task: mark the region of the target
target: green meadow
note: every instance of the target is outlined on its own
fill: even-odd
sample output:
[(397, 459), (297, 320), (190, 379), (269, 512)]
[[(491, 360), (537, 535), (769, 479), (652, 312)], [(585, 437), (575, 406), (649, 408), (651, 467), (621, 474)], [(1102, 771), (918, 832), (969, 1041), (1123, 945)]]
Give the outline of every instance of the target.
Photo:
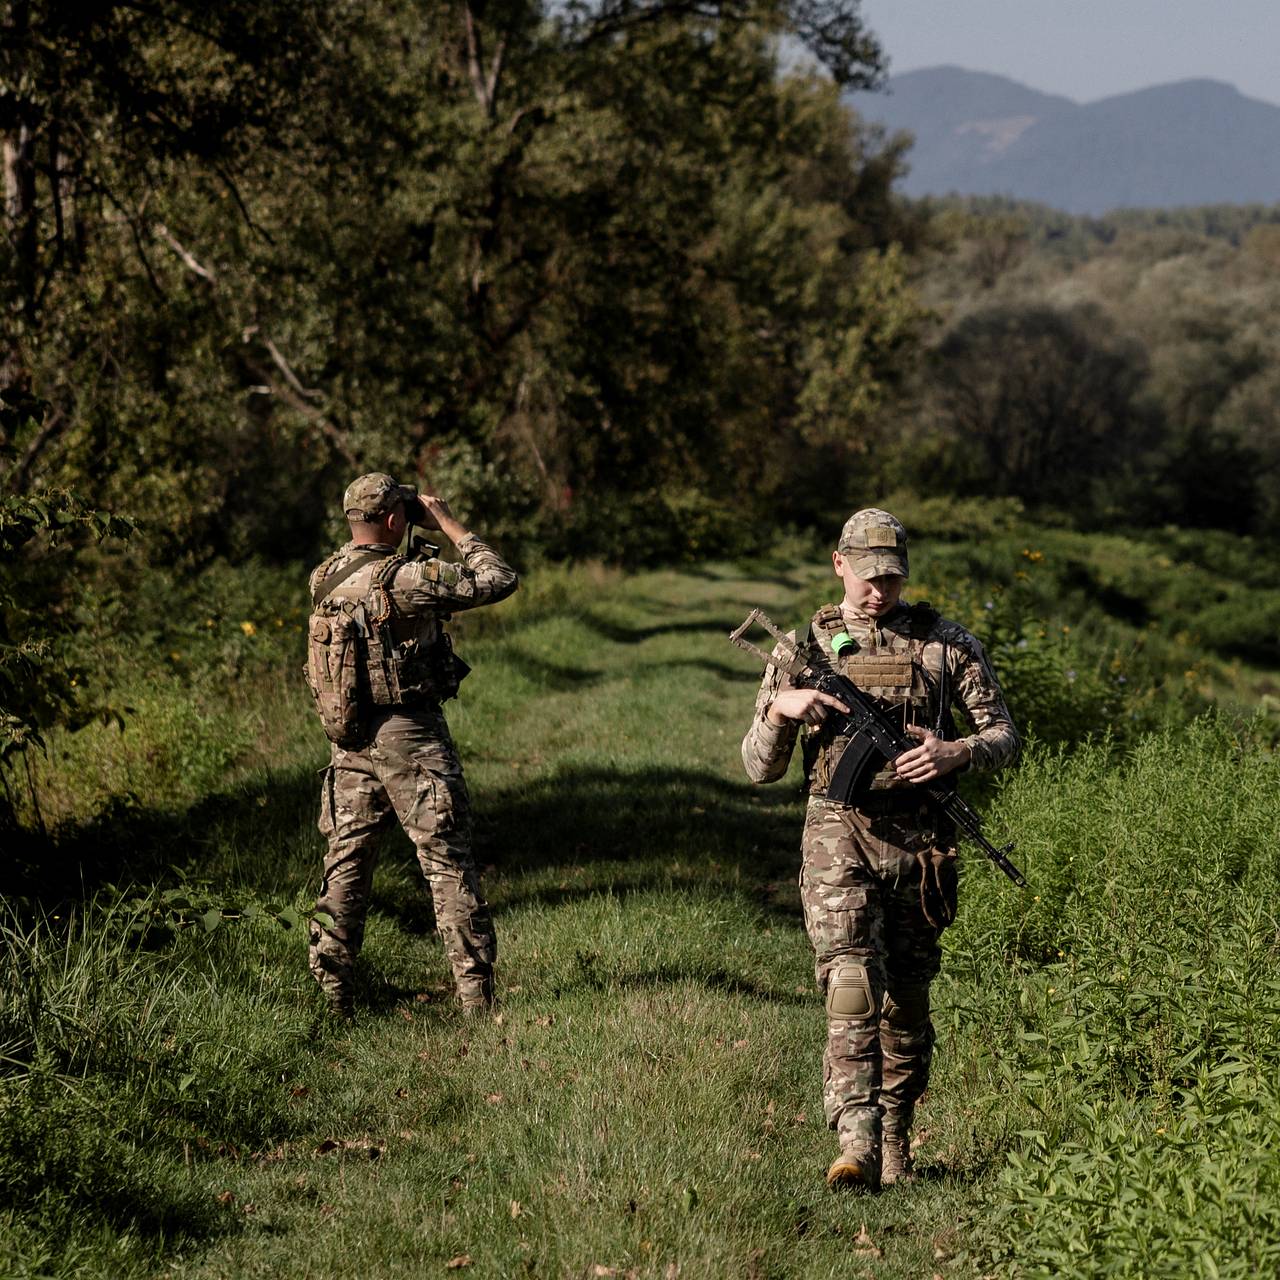
[(902, 516), (914, 530), (912, 599), (931, 598), (985, 639), (1031, 742), (1019, 769), (969, 791), (995, 839), (1014, 838), (1031, 887), (1019, 892), (971, 849), (963, 859), (961, 909), (934, 992), (938, 1055), (917, 1130), (919, 1180), (876, 1196), (828, 1193), (821, 1178), (835, 1147), (820, 1114), (820, 1053), (825, 1031), (796, 889), (801, 802), (798, 770), (768, 789), (747, 784), (737, 754), (760, 673), (726, 636), (754, 604), (793, 627), (830, 596), (818, 549), (799, 540), (763, 560), (645, 571), (535, 568), (511, 602), (456, 621), (457, 646), (475, 669), (449, 714), (473, 790), (478, 857), (500, 935), (499, 1013), (481, 1024), (460, 1018), (408, 842), (390, 834), (379, 869), (353, 1024), (328, 1021), (306, 967), (305, 919), (318, 885), (317, 776), (327, 752), (301, 683), (302, 578), (267, 569), (148, 581), (145, 620), (125, 624), (120, 599), (91, 598), (93, 665), (125, 721), (52, 737), (20, 800), (28, 826), (50, 831), (6, 857), (0, 971), (0, 1273), (17, 1277), (702, 1277), (1251, 1276), (1280, 1270), (1280, 1044), (1275, 643), (1280, 571), (1257, 547), (1178, 533), (1099, 537), (1024, 524), (1016, 509), (922, 504)]

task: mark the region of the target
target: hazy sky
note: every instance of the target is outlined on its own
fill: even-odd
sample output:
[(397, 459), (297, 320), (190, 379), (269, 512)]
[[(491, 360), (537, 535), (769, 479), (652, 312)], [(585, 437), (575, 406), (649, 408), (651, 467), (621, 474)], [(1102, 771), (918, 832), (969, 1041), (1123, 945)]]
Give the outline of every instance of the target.
[(1061, 94), (1082, 102), (1174, 80), (1203, 77), (1230, 82), (1245, 94), (1280, 106), (1280, 0), (862, 0), (863, 19), (880, 38), (891, 60), (891, 74), (945, 63), (1005, 75), (1038, 90)]

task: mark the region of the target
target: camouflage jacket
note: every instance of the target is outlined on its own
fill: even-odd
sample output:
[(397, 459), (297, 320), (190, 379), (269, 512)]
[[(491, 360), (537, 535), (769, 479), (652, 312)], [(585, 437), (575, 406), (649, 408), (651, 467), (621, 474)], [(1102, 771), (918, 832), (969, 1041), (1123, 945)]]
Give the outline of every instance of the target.
[[(472, 533), (459, 543), (460, 564), (434, 558), (406, 561), (392, 576), (386, 587), (395, 607), (391, 624), (393, 642), (398, 646), (410, 646), (427, 653), (440, 639), (442, 623), (454, 612), (500, 601), (510, 595), (519, 583), (515, 571), (487, 544)], [(360, 600), (368, 598), (375, 569), (397, 550), (389, 546), (349, 542), (312, 572), (308, 586), (313, 593), (317, 582), (346, 566), (357, 555), (368, 555), (368, 563), (337, 586), (328, 597), (334, 600)]]
[[(1020, 742), (999, 686), (979, 641), (962, 626), (939, 617), (930, 626), (919, 650), (924, 671), (937, 687), (945, 654), (951, 699), (971, 724), (973, 733), (957, 737), (971, 749), (970, 770), (992, 771), (1012, 763), (1020, 749)], [(754, 783), (777, 781), (785, 774), (801, 728), (795, 721), (776, 727), (767, 718), (767, 712), (778, 692), (790, 687), (790, 679), (780, 667), (770, 666), (766, 671), (756, 700), (754, 717), (741, 745), (745, 770)], [(911, 610), (903, 604), (877, 620), (844, 603), (840, 610), (846, 630), (858, 649), (874, 652), (900, 648), (911, 620)], [(812, 636), (799, 636), (794, 631), (788, 638), (816, 643)]]

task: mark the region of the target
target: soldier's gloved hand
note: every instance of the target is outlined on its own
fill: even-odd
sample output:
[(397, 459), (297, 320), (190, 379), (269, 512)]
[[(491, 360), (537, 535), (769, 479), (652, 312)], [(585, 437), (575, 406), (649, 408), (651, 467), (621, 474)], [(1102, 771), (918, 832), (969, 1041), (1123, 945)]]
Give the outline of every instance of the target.
[(850, 709), (835, 698), (818, 690), (806, 689), (789, 689), (781, 692), (774, 698), (767, 711), (766, 717), (773, 725), (780, 727), (789, 721), (797, 721), (811, 725), (818, 725), (827, 717), (829, 707), (847, 715)]
[(915, 784), (927, 782), (950, 773), (967, 765), (971, 755), (969, 747), (964, 743), (944, 740), (922, 726), (907, 726), (907, 733), (919, 741), (921, 745), (896, 757), (892, 763), (897, 775)]

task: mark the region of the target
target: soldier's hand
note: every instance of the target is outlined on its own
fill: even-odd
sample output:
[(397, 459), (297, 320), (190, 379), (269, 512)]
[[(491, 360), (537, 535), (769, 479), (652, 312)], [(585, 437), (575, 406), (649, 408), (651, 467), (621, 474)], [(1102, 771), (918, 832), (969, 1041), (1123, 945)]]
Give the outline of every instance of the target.
[(418, 494), (421, 520), (421, 527), (430, 530), (441, 530), (441, 518), (448, 520), (452, 520), (452, 512), (446, 500), (437, 496), (428, 494)]
[(894, 772), (909, 782), (917, 784), (931, 781), (965, 766), (970, 760), (970, 748), (964, 743), (944, 740), (928, 729), (920, 726), (907, 726), (907, 733), (918, 741), (921, 745), (896, 757), (893, 762)]
[(820, 725), (832, 709), (848, 715), (849, 708), (832, 696), (817, 690), (807, 689), (789, 689), (781, 692), (774, 698), (767, 711), (767, 719), (778, 728), (790, 721), (796, 721), (811, 725)]

